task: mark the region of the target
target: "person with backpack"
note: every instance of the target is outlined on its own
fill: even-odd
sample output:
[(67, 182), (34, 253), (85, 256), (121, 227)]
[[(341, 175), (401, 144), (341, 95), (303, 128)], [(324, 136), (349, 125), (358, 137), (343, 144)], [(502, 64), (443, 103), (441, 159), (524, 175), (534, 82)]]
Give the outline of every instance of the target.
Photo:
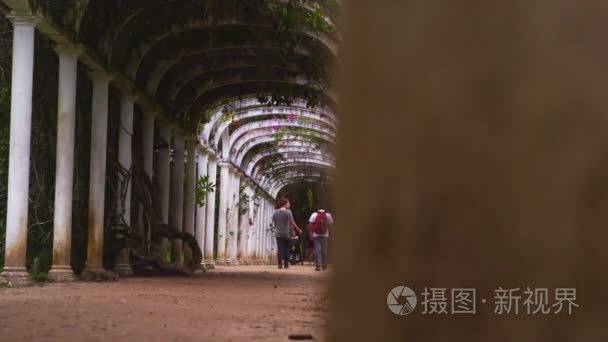
[(300, 235), (302, 231), (297, 225), (294, 220), (293, 215), (290, 209), (290, 201), (286, 198), (282, 198), (277, 203), (276, 209), (272, 217), (272, 221), (275, 228), (275, 235), (277, 243), (277, 256), (278, 268), (280, 269), (289, 267), (289, 249), (292, 232), (292, 228), (296, 230)]
[(325, 212), (323, 209), (319, 209), (318, 211), (312, 214), (309, 220), (310, 230), (313, 236), (314, 242), (315, 266), (316, 266), (315, 271), (325, 270), (327, 268), (328, 254), (328, 243), (330, 231), (333, 224), (333, 219), (330, 213)]

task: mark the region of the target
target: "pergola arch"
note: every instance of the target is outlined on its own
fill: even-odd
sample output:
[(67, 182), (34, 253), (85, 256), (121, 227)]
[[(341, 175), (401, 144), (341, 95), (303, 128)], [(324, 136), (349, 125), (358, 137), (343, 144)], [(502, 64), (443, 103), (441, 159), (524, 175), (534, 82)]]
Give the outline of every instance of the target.
[[(313, 92), (317, 92), (317, 90), (313, 90), (305, 84), (291, 84), (280, 81), (252, 81), (245, 83), (233, 83), (218, 87), (213, 90), (200, 95), (191, 106), (189, 112), (184, 114), (192, 118), (192, 122), (199, 122), (207, 109), (211, 108), (223, 99), (241, 97), (244, 95), (256, 94), (261, 95), (270, 95), (277, 90), (288, 90), (290, 98), (306, 98), (306, 94)], [(336, 108), (336, 103), (335, 94), (326, 91), (322, 93), (318, 92), (320, 103), (332, 108)]]
[[(246, 53), (249, 48), (268, 49), (272, 51), (280, 48), (279, 44), (270, 40), (265, 43), (260, 43), (258, 39), (250, 30), (252, 25), (245, 23), (237, 23), (227, 22), (222, 25), (214, 25), (195, 27), (179, 32), (172, 32), (160, 37), (151, 44), (143, 44), (138, 50), (134, 50), (126, 59), (124, 66), (127, 76), (137, 81), (138, 85), (145, 85), (150, 72), (159, 61), (166, 61), (169, 65), (173, 65), (181, 58), (212, 51), (225, 50), (241, 50)], [(312, 38), (307, 36), (309, 38), (296, 47), (297, 55), (312, 55), (314, 46)], [(272, 31), (268, 29), (267, 35), (272, 36)], [(230, 40), (222, 36), (230, 36)]]
[[(208, 141), (211, 134), (217, 127), (218, 123), (223, 115), (225, 115), (223, 110), (225, 106), (229, 106), (239, 113), (246, 110), (275, 111), (306, 111), (311, 113), (315, 113), (333, 122), (331, 125), (335, 127), (337, 123), (337, 119), (333, 111), (324, 106), (319, 106), (312, 109), (308, 107), (306, 101), (299, 99), (295, 99), (292, 104), (288, 105), (274, 106), (269, 106), (258, 101), (257, 97), (253, 96), (246, 96), (241, 100), (237, 100), (231, 101), (215, 109), (204, 126), (200, 136), (204, 141)], [(288, 114), (286, 113), (272, 113), (275, 114)]]
[(326, 179), (329, 177), (322, 173), (315, 172), (305, 173), (301, 173), (294, 172), (290, 173), (286, 173), (281, 176), (281, 178), (276, 177), (270, 178), (266, 181), (261, 183), (266, 187), (271, 188), (275, 185), (283, 183), (283, 182), (295, 179)]
[[(290, 155), (286, 156), (284, 160), (274, 165), (277, 166), (283, 163), (291, 163), (295, 165), (297, 162), (308, 163), (320, 163), (333, 164), (334, 160), (328, 159), (326, 155), (318, 153), (319, 154), (311, 153), (303, 153), (296, 155)], [(263, 155), (257, 155), (248, 165), (246, 174), (253, 178), (251, 179), (257, 180), (265, 175), (260, 173), (261, 169), (259, 165), (260, 159), (264, 157)]]
[[(314, 122), (322, 125), (326, 125), (333, 130), (328, 130), (327, 134), (336, 135), (331, 133), (336, 130), (335, 124), (330, 120), (325, 119), (324, 117), (311, 111), (299, 109), (290, 109), (290, 107), (283, 107), (281, 108), (275, 107), (269, 108), (258, 108), (253, 110), (235, 111), (234, 120), (240, 120), (256, 118), (260, 118), (261, 119), (253, 122), (269, 122), (274, 125), (270, 127), (279, 127), (284, 128), (295, 127), (291, 125), (296, 122), (302, 122), (301, 118), (306, 118), (308, 122)], [(212, 132), (216, 134), (213, 135), (214, 144), (217, 145), (219, 135), (220, 137), (224, 131), (233, 123), (229, 122), (224, 123), (220, 123)], [(296, 118), (280, 122), (275, 118), (270, 119), (269, 116), (274, 116), (276, 115), (296, 115)], [(237, 144), (231, 144), (231, 151), (235, 145)], [(284, 122), (288, 122), (290, 124), (285, 124)]]
[[(300, 37), (294, 51), (297, 57), (286, 62), (280, 58), (282, 45), (275, 38), (275, 31), (268, 21), (270, 17), (251, 4), (237, 1), (198, 1), (134, 0), (124, 3), (117, 0), (83, 1), (77, 9), (76, 31), (83, 42), (97, 46), (100, 58), (105, 58), (108, 66), (125, 74), (126, 81), (131, 80), (159, 103), (162, 112), (167, 113), (189, 126), (194, 124), (206, 108), (219, 99), (253, 93), (266, 93), (291, 96), (301, 95), (306, 98), (318, 98), (324, 103), (335, 104), (334, 95), (306, 78), (306, 65), (312, 65), (317, 61), (336, 61), (340, 37), (331, 30), (308, 29), (307, 23), (290, 33)], [(192, 55), (198, 57), (201, 53), (214, 55), (213, 67), (208, 67), (198, 58), (187, 58)], [(299, 7), (311, 11), (323, 6), (312, 1), (294, 3)], [(332, 19), (323, 16), (324, 21), (332, 27)], [(264, 58), (255, 57), (261, 53), (266, 54)], [(213, 82), (211, 87), (202, 86)]]
[[(232, 159), (236, 165), (242, 165), (248, 155), (253, 150), (258, 146), (265, 144), (277, 142), (276, 141), (273, 135), (264, 135), (263, 136), (251, 139), (243, 144), (243, 147), (239, 149), (233, 148), (231, 153)], [(318, 150), (317, 146), (313, 146), (313, 143), (305, 139), (298, 137), (290, 138), (283, 140), (279, 143), (279, 146), (283, 145), (288, 146), (300, 146), (308, 150)], [(324, 136), (315, 136), (328, 144), (333, 144), (332, 140), (333, 136), (328, 135)]]
[(266, 177), (260, 184), (266, 184), (264, 181), (269, 181), (272, 179), (281, 179), (295, 175), (307, 176), (313, 174), (311, 175), (316, 175), (330, 177), (329, 167), (316, 164), (296, 164), (297, 168), (294, 168), (294, 166), (285, 167), (277, 170), (274, 170), (271, 177)]
[(279, 192), (285, 187), (292, 184), (301, 183), (319, 183), (326, 180), (331, 180), (326, 177), (317, 177), (311, 176), (307, 177), (295, 176), (294, 177), (282, 179), (272, 183), (268, 184), (269, 190), (268, 190), (271, 196), (276, 198)]
[[(231, 48), (223, 50), (216, 50), (186, 57), (181, 56), (172, 63), (166, 62), (160, 63), (154, 68), (146, 82), (145, 88), (152, 96), (157, 97), (157, 94), (162, 94), (168, 99), (174, 99), (180, 87), (195, 78), (217, 70), (221, 70), (225, 71), (229, 69), (233, 71), (248, 67), (283, 67), (287, 70), (300, 73), (302, 72), (302, 68), (295, 63), (286, 63), (281, 60), (272, 54), (268, 54), (263, 58), (259, 56), (264, 54), (264, 49), (256, 49), (260, 51), (253, 56), (241, 54), (237, 54), (229, 55)], [(302, 59), (306, 56), (302, 54)]]
[[(269, 56), (276, 56), (280, 51), (280, 46), (275, 44), (269, 44), (262, 46), (254, 42), (239, 44), (227, 44), (223, 46), (205, 47), (198, 47), (177, 51), (173, 54), (162, 58), (160, 63), (157, 61), (151, 66), (144, 79), (142, 75), (139, 79), (140, 84), (150, 91), (157, 99), (163, 99), (163, 94), (158, 87), (160, 86), (163, 79), (168, 77), (173, 68), (180, 65), (194, 66), (199, 65), (203, 61), (213, 58), (215, 69), (230, 65), (232, 57), (245, 58), (262, 55)], [(310, 60), (314, 55), (305, 47), (296, 47), (294, 53), (304, 61)], [(274, 65), (281, 66), (286, 65), (283, 63), (275, 63)], [(256, 65), (260, 65), (259, 60), (256, 60)], [(195, 76), (200, 76), (201, 74), (192, 73)], [(266, 64), (268, 64), (268, 57), (266, 57)], [(224, 56), (232, 56), (228, 59)]]
[[(158, 36), (168, 32), (178, 32), (204, 26), (225, 23), (248, 25), (256, 25), (255, 18), (250, 17), (251, 12), (247, 6), (240, 6), (238, 1), (182, 1), (178, 2), (163, 0), (132, 0), (126, 3), (104, 0), (96, 1), (83, 1), (78, 9), (80, 19), (76, 24), (76, 31), (85, 37), (93, 36), (98, 38), (107, 51), (118, 45), (125, 32), (144, 32), (150, 35), (150, 29), (156, 30)], [(336, 50), (336, 38), (329, 35), (308, 32), (308, 34), (330, 49)], [(100, 28), (90, 23), (96, 21), (86, 19), (101, 17), (105, 19), (110, 17), (111, 13), (111, 19), (109, 27)], [(297, 3), (297, 6), (309, 10), (313, 10), (313, 6)], [(146, 41), (153, 41), (156, 39), (148, 37)], [(306, 29), (301, 29), (301, 33), (307, 33)], [(206, 16), (201, 19), (201, 13)], [(324, 20), (331, 24), (328, 18)], [(263, 24), (263, 21), (256, 24)]]
[[(303, 89), (313, 89), (318, 92), (322, 90), (318, 87), (310, 84), (308, 80), (300, 76), (292, 77), (291, 76), (283, 77), (279, 74), (271, 75), (254, 75), (244, 76), (240, 74), (235, 74), (211, 81), (207, 82), (202, 82), (192, 90), (184, 94), (184, 90), (176, 99), (175, 102), (182, 104), (176, 108), (176, 113), (182, 113), (186, 116), (198, 117), (201, 113), (198, 111), (204, 106), (199, 106), (201, 99), (206, 99), (208, 93), (226, 88), (243, 86), (249, 84), (264, 90), (266, 86), (274, 85), (274, 88), (279, 88), (282, 86), (300, 87)], [(334, 96), (331, 94), (325, 94), (328, 96)]]
[[(246, 134), (254, 130), (272, 130), (273, 127), (280, 126), (278, 127), (285, 126), (289, 129), (298, 128), (308, 129), (307, 130), (320, 132), (327, 133), (327, 126), (319, 124), (313, 123), (293, 122), (283, 119), (273, 121), (264, 121), (254, 122), (238, 127), (234, 132), (230, 134), (230, 146), (233, 146), (236, 141)], [(218, 140), (216, 140), (217, 145)]]

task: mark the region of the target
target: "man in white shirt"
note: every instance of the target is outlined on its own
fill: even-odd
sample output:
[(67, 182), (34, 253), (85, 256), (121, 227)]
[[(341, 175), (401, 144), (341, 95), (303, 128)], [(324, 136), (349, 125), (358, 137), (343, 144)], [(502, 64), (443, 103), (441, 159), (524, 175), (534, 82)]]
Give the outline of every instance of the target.
[(328, 252), (327, 254), (329, 236), (331, 228), (334, 222), (332, 217), (330, 213), (325, 212), (323, 209), (319, 209), (318, 211), (312, 214), (309, 220), (309, 229), (313, 230), (312, 229), (316, 222), (318, 214), (324, 214), (326, 218), (327, 230), (324, 234), (320, 234), (313, 232), (314, 248), (315, 257), (316, 271), (327, 268), (327, 262)]

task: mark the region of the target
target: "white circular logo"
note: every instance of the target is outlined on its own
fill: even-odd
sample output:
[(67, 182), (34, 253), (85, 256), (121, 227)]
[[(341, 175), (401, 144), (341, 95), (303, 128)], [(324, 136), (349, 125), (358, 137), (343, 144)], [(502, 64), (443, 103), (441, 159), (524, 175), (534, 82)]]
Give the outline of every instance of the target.
[[(412, 312), (415, 308), (417, 304), (417, 299), (416, 295), (413, 290), (407, 287), (403, 286), (399, 286), (394, 288), (388, 293), (387, 298), (387, 305), (390, 310), (395, 314), (400, 315), (406, 315)], [(399, 299), (401, 298), (401, 305)]]

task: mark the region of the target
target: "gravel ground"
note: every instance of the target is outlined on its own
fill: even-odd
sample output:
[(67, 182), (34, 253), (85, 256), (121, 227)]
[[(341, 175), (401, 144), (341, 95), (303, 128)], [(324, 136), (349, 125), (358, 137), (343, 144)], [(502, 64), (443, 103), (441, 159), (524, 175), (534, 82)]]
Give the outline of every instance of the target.
[(293, 266), (286, 270), (279, 270), (270, 266), (241, 266), (221, 268), (191, 277), (135, 278), (106, 283), (86, 283), (50, 284), (28, 288), (0, 289), (0, 341), (257, 341), (289, 341), (289, 335), (310, 335), (317, 341), (322, 340), (327, 311), (326, 282), (328, 272), (316, 272), (309, 266)]

